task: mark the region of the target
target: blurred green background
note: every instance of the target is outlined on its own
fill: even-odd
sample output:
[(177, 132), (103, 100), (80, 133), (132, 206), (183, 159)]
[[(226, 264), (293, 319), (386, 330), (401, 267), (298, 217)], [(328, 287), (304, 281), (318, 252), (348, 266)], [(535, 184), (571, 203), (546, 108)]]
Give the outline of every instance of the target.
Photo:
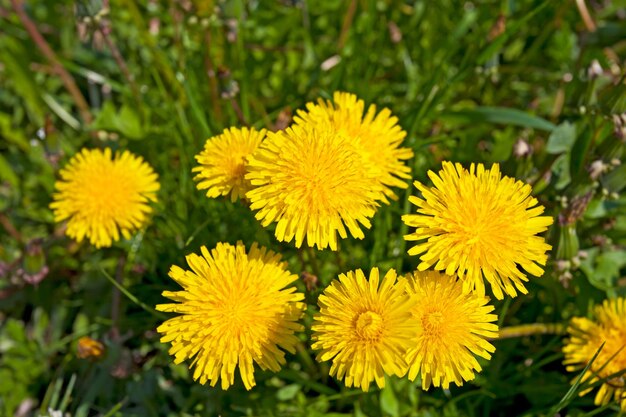
[[(407, 256), (401, 215), (412, 210), (407, 198), (415, 189), (399, 190), (400, 200), (379, 210), (364, 241), (343, 240), (340, 252), (298, 252), (292, 245), (277, 243), (271, 229), (262, 229), (246, 206), (223, 199), (210, 200), (194, 187), (191, 170), (205, 140), (232, 125), (281, 129), (305, 103), (341, 90), (355, 93), (368, 103), (390, 108), (408, 134), (405, 144), (416, 152), (411, 164), (414, 178), (427, 182), (427, 169), (439, 170), (441, 161), (500, 163), (505, 173), (534, 185), (535, 194), (556, 222), (546, 235), (553, 248), (545, 276), (531, 280), (528, 295), (495, 303), (501, 327), (530, 323), (567, 324), (569, 317), (588, 315), (591, 306), (609, 296), (626, 295), (626, 166), (623, 162), (626, 121), (626, 3), (622, 1), (472, 1), (314, 0), (248, 1), (154, 0), (148, 1), (0, 0), (0, 416), (240, 416), (472, 416), (555, 415), (616, 415), (618, 406), (593, 407), (593, 396), (565, 396), (575, 376), (562, 367), (562, 334), (531, 335), (495, 341), (497, 351), (474, 381), (459, 388), (420, 390), (418, 383), (392, 378), (385, 389), (367, 393), (347, 388), (328, 377), (328, 365), (315, 363), (307, 334), (302, 334), (302, 348), (279, 374), (257, 372), (257, 387), (247, 393), (239, 380), (228, 392), (194, 383), (185, 363), (175, 366), (154, 330), (163, 319), (149, 308), (164, 301), (160, 293), (177, 287), (166, 275), (171, 264), (184, 265), (184, 255), (219, 242), (256, 241), (282, 253), (293, 273), (320, 271), (318, 289), (307, 291), (309, 325), (320, 290), (341, 271), (376, 266), (410, 272), (418, 263)], [(68, 240), (48, 209), (58, 169), (82, 147), (106, 147), (139, 153), (157, 170), (162, 186), (150, 225), (130, 240), (102, 250)], [(77, 357), (77, 339), (86, 335), (103, 342), (106, 353), (97, 361)], [(125, 292), (113, 287), (117, 279)]]

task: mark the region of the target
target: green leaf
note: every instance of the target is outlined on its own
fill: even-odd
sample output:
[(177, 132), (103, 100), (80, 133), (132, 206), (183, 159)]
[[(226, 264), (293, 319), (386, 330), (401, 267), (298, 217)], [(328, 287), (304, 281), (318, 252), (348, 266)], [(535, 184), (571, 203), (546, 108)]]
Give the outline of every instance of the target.
[(576, 138), (576, 127), (568, 122), (565, 122), (556, 127), (556, 128), (549, 136), (546, 148), (547, 152), (553, 154), (558, 154), (570, 151), (574, 145)]
[(26, 137), (23, 131), (15, 129), (12, 126), (11, 116), (4, 113), (0, 113), (0, 135), (9, 142), (10, 142), (16, 145), (22, 150), (26, 152), (30, 151), (30, 146)]
[(57, 116), (75, 130), (80, 130), (80, 122), (72, 115), (50, 94), (44, 93), (42, 96), (44, 101)]
[(4, 157), (0, 153), (0, 180), (6, 181), (13, 187), (17, 188), (19, 184), (19, 178), (14, 172), (11, 166)]
[(100, 110), (97, 114), (95, 119), (91, 127), (95, 129), (110, 130), (117, 130), (117, 125), (116, 118), (117, 118), (115, 105), (110, 101), (106, 101)]
[(572, 148), (571, 155), (571, 171), (574, 176), (579, 175), (584, 169), (586, 160), (589, 156), (589, 149), (591, 145), (593, 135), (590, 129), (585, 129), (578, 137), (575, 141), (575, 143)]
[(622, 250), (612, 251), (600, 254), (596, 259), (595, 273), (593, 275), (593, 279), (590, 279), (591, 284), (600, 283), (610, 288), (614, 286), (620, 275), (620, 269), (626, 266), (626, 251)]
[(31, 118), (36, 125), (43, 125), (45, 111), (40, 94), (41, 90), (35, 79), (34, 75), (30, 70), (30, 59), (26, 44), (9, 36), (3, 36), (0, 45), (0, 59), (10, 80), (10, 86), (20, 95)]
[(395, 394), (392, 388), (389, 383), (382, 389), (380, 395), (380, 404), (383, 415), (389, 415), (393, 417), (399, 417), (399, 404)]
[(626, 185), (626, 164), (622, 164), (610, 172), (604, 177), (602, 179), (602, 183), (604, 187), (610, 192), (614, 192), (619, 193)]
[(551, 416), (557, 415), (557, 413), (569, 404), (575, 396), (580, 390), (582, 384), (582, 380), (584, 376), (591, 366), (595, 361), (600, 352), (603, 348), (605, 343), (603, 342), (602, 344), (580, 374), (579, 374), (574, 383), (567, 392), (561, 399), (546, 415)]
[(186, 94), (193, 114), (200, 127), (202, 132), (203, 138), (207, 139), (212, 136), (212, 132), (207, 123), (205, 114), (198, 102), (193, 89), (190, 86), (188, 81), (184, 78), (183, 83), (184, 89)]
[(280, 401), (287, 401), (293, 399), (301, 389), (300, 385), (296, 384), (291, 384), (283, 387), (279, 389), (276, 393), (276, 398)]
[(517, 138), (517, 136), (511, 127), (506, 129), (493, 132), (494, 141), (493, 146), (491, 150), (490, 160), (494, 162), (507, 160), (511, 155), (513, 149), (514, 143)]
[(536, 8), (532, 10), (520, 19), (507, 26), (505, 33), (498, 37), (483, 50), (477, 58), (477, 62), (482, 64), (491, 59), (493, 55), (499, 51), (509, 39), (511, 36), (515, 37), (520, 29), (522, 27), (535, 15), (545, 7), (551, 3), (547, 1), (543, 1)]
[(554, 187), (558, 190), (565, 188), (571, 182), (570, 165), (570, 153), (564, 153), (557, 158), (552, 167), (552, 172), (558, 179)]
[(557, 127), (554, 124), (544, 119), (521, 110), (501, 107), (477, 107), (473, 109), (463, 110), (444, 114), (443, 117), (451, 119), (474, 123), (488, 123), (509, 125), (513, 125), (528, 128), (533, 128), (541, 130), (552, 131)]
[(610, 291), (615, 285), (617, 280), (620, 276), (620, 270), (626, 266), (626, 250), (619, 250), (600, 252), (594, 248), (587, 251), (587, 258), (581, 262), (580, 269), (585, 273), (591, 285), (604, 291)]
[(145, 135), (139, 116), (135, 110), (130, 105), (123, 105), (118, 113), (113, 103), (108, 100), (103, 106), (92, 126), (93, 129), (98, 129), (115, 132), (129, 139), (142, 139)]
[(141, 139), (144, 135), (139, 116), (135, 110), (131, 107), (127, 105), (123, 105), (119, 113), (117, 120), (117, 128), (120, 134), (130, 139)]

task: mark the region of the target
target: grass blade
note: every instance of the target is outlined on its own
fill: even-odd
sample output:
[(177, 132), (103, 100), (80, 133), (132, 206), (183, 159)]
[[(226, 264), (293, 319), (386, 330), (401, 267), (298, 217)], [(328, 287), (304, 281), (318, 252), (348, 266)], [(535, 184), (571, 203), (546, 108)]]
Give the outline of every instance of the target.
[(129, 299), (147, 312), (156, 317), (163, 320), (167, 319), (167, 317), (153, 308), (140, 301), (138, 298), (131, 293), (124, 287), (120, 284), (109, 274), (101, 267), (101, 271), (106, 278), (121, 292)]
[(546, 415), (550, 416), (554, 416), (561, 410), (569, 404), (575, 396), (580, 390), (582, 383), (582, 379), (593, 363), (594, 363), (605, 344), (604, 341), (595, 353), (589, 362), (578, 376), (574, 383), (563, 397)]
[(512, 108), (483, 106), (470, 109), (447, 113), (442, 115), (443, 118), (451, 119), (453, 121), (458, 120), (462, 122), (502, 124), (507, 125), (513, 125), (528, 128), (533, 128), (541, 130), (550, 131), (554, 130), (557, 126), (549, 121), (521, 110)]

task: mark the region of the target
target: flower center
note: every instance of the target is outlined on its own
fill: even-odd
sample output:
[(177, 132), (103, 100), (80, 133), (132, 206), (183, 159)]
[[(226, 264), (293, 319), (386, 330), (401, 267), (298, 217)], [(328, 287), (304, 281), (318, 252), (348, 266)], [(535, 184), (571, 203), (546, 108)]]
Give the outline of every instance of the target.
[(482, 208), (479, 210), (486, 210), (477, 215), (476, 219), (468, 224), (465, 228), (467, 243), (469, 245), (483, 244), (487, 241), (493, 241), (492, 237), (494, 233), (502, 232), (507, 225), (500, 223), (498, 219), (486, 215), (487, 209)]
[(245, 300), (234, 298), (230, 298), (223, 303), (221, 314), (221, 320), (229, 327), (236, 326), (240, 326), (244, 323), (248, 322), (254, 314), (250, 309), (248, 304)]
[(382, 332), (383, 326), (383, 320), (381, 316), (374, 312), (368, 311), (359, 315), (356, 322), (356, 332), (358, 336), (364, 339), (370, 340), (377, 339)]
[(440, 311), (432, 311), (434, 312), (427, 313), (423, 315), (421, 321), (425, 333), (429, 335), (440, 335), (442, 331), (443, 315)]
[(481, 241), (482, 234), (482, 229), (481, 227), (477, 227), (469, 233), (470, 238), (466, 241), (468, 245), (472, 245), (477, 243)]
[(89, 175), (85, 175), (85, 179), (81, 184), (81, 203), (84, 208), (83, 211), (88, 212), (90, 216), (94, 216), (100, 219), (114, 219), (119, 217), (120, 213), (127, 209), (133, 198), (134, 194), (133, 188), (129, 182), (128, 176), (114, 168), (104, 172), (95, 171)]
[(238, 180), (243, 180), (246, 173), (246, 163), (245, 159), (246, 155), (244, 154), (240, 154), (233, 156), (229, 163), (228, 169), (229, 171), (228, 173), (231, 178)]

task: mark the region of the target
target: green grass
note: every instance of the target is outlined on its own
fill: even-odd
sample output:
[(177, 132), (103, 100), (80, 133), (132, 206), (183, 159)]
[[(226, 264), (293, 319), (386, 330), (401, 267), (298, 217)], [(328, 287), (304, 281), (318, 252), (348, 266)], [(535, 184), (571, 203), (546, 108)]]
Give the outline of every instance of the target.
[[(594, 407), (592, 393), (579, 398), (562, 363), (562, 335), (533, 335), (494, 341), (497, 351), (474, 381), (459, 388), (421, 390), (418, 384), (392, 377), (385, 389), (365, 393), (347, 388), (328, 376), (328, 365), (316, 363), (305, 333), (298, 354), (288, 356), (288, 366), (276, 374), (257, 372), (257, 387), (247, 392), (239, 380), (228, 392), (194, 383), (185, 364), (174, 365), (154, 330), (162, 320), (151, 308), (164, 301), (160, 293), (177, 287), (166, 275), (171, 264), (182, 265), (187, 254), (220, 242), (256, 241), (281, 253), (294, 273), (319, 270), (321, 289), (342, 271), (376, 266), (410, 272), (418, 262), (407, 254), (401, 215), (414, 209), (407, 201), (414, 189), (398, 190), (399, 200), (379, 210), (364, 240), (342, 240), (340, 252), (299, 253), (291, 244), (277, 243), (271, 230), (262, 228), (243, 204), (208, 199), (194, 186), (191, 169), (205, 140), (232, 125), (273, 129), (279, 116), (292, 115), (307, 102), (340, 90), (353, 92), (370, 104), (390, 108), (408, 134), (405, 144), (416, 152), (410, 163), (414, 179), (427, 182), (427, 170), (439, 168), (441, 161), (500, 163), (504, 173), (529, 183), (556, 223), (545, 236), (553, 247), (544, 277), (531, 279), (528, 295), (495, 303), (501, 327), (533, 323), (566, 324), (572, 316), (588, 316), (591, 306), (607, 297), (626, 296), (626, 200), (622, 192), (626, 184), (623, 140), (616, 134), (613, 116), (626, 111), (624, 3), (588, 1), (586, 6), (598, 30), (587, 29), (574, 2), (518, 0), (469, 2), (454, 1), (410, 2), (377, 0), (176, 2), (111, 0), (110, 13), (102, 13), (102, 1), (26, 0), (24, 9), (88, 104), (84, 110), (15, 12), (10, 0), (0, 0), (0, 416), (12, 416), (23, 401), (32, 400), (32, 415), (48, 415), (48, 408), (79, 416), (323, 416), (550, 416), (560, 408), (560, 415), (616, 415), (618, 406)], [(158, 171), (162, 188), (150, 224), (132, 239), (101, 250), (68, 240), (48, 209), (58, 170), (82, 147), (105, 147), (129, 150), (142, 156)], [(104, 342), (107, 352), (102, 361), (93, 363), (76, 357), (77, 340), (85, 334)], [(514, 154), (516, 141), (525, 140), (533, 150), (527, 157)], [(589, 169), (599, 159), (611, 168), (592, 179)], [(309, 326), (319, 291), (306, 295), (310, 306), (304, 322)], [(571, 203), (590, 193), (589, 205), (573, 214)], [(588, 70), (596, 59), (605, 73), (591, 77)], [(321, 64), (334, 57), (339, 62), (329, 70)]]

